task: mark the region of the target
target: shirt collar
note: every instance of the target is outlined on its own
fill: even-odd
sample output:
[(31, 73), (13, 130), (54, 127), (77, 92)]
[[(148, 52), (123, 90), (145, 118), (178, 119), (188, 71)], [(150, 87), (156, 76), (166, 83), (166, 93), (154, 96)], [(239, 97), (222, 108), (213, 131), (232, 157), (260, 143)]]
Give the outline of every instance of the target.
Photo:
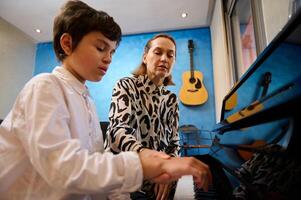
[(89, 91), (86, 85), (80, 82), (73, 74), (63, 67), (61, 66), (56, 66), (52, 72), (52, 73), (58, 77), (64, 80), (69, 84), (70, 84), (73, 89), (81, 95), (85, 96), (90, 96)]
[(159, 86), (159, 87), (152, 82), (148, 77), (146, 73), (145, 75), (140, 75), (138, 78), (140, 81), (144, 86), (146, 91), (150, 94), (157, 94), (161, 95), (163, 91), (164, 89), (165, 91), (165, 87), (163, 86)]

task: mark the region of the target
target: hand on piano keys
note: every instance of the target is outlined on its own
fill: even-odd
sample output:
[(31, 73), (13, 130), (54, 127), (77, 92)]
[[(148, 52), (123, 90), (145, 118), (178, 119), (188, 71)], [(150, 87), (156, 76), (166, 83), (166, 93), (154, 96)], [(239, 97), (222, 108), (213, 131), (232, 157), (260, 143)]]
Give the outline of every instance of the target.
[(193, 181), (193, 177), (191, 176), (182, 176), (184, 177), (180, 178), (177, 184), (176, 190), (175, 193), (174, 200), (194, 200), (194, 192), (193, 187), (194, 189)]
[(193, 157), (170, 157), (166, 154), (152, 150), (148, 149), (143, 149), (145, 150), (139, 152), (139, 156), (142, 164), (144, 178), (149, 180), (155, 183), (170, 183), (173, 181), (177, 180), (181, 177), (187, 175), (192, 175), (195, 183), (199, 188), (203, 188), (207, 192), (209, 184), (212, 182), (212, 177), (211, 172), (207, 164)]
[(196, 187), (196, 185), (193, 180), (193, 177), (191, 176), (182, 176), (184, 177), (180, 178), (177, 184), (176, 190), (175, 191), (174, 200), (199, 200), (214, 199), (218, 199), (217, 196), (217, 194), (214, 189), (212, 184), (209, 185), (209, 187), (208, 191), (205, 192), (205, 191), (201, 189)]
[(196, 183), (197, 187), (202, 188), (206, 191), (208, 190), (208, 186), (212, 181), (212, 177), (211, 172), (208, 166), (208, 165), (197, 159), (192, 157), (171, 157), (167, 159), (164, 159), (162, 163), (161, 164), (162, 170), (163, 168), (164, 173), (152, 179), (153, 182), (158, 183), (168, 183), (176, 180), (183, 176), (188, 175), (192, 175), (195, 183)]

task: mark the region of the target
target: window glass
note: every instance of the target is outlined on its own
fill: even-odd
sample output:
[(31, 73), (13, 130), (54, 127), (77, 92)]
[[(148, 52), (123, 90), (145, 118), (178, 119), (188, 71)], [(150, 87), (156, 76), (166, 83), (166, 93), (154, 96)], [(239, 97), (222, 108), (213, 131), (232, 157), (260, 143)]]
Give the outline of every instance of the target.
[(249, 0), (240, 0), (235, 3), (235, 6), (231, 15), (231, 27), (234, 38), (233, 37), (234, 44), (233, 45), (235, 53), (236, 77), (238, 79), (241, 77), (254, 61), (257, 57), (255, 40), (254, 28), (251, 8), (251, 4)]

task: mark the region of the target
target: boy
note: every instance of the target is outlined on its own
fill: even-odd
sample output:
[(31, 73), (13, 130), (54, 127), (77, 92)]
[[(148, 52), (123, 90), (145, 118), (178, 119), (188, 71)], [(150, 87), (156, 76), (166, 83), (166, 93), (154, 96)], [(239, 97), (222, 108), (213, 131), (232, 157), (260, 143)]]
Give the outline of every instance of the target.
[(126, 193), (135, 191), (140, 188), (143, 178), (159, 183), (166, 183), (177, 179), (183, 175), (193, 175), (199, 185), (206, 188), (210, 177), (210, 171), (206, 165), (192, 158), (170, 158), (165, 154), (146, 149), (138, 154), (134, 152), (125, 152), (118, 155), (103, 152), (103, 144), (101, 132), (95, 106), (91, 100), (85, 81), (100, 81), (105, 74), (108, 68), (115, 50), (121, 38), (121, 32), (120, 28), (109, 15), (101, 11), (97, 11), (80, 1), (68, 1), (54, 21), (54, 47), (57, 58), (62, 62), (62, 66), (55, 68), (52, 73), (40, 74), (30, 80), (21, 91), (11, 111), (0, 126), (0, 187), (1, 199), (57, 200), (62, 199), (105, 199), (112, 193)]

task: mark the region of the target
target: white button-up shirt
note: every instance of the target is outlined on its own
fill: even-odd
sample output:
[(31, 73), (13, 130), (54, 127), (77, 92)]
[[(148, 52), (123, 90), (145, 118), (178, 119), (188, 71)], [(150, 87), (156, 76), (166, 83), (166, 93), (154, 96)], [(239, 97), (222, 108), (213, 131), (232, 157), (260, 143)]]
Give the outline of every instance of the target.
[(95, 107), (89, 95), (88, 89), (69, 72), (62, 67), (56, 67), (52, 72), (38, 75), (28, 82), (20, 93), (11, 111), (1, 124), (0, 131), (0, 199), (10, 199), (14, 200), (27, 199), (32, 200), (87, 199), (91, 198), (104, 199), (111, 193), (123, 193), (132, 192), (140, 188), (143, 179), (141, 163), (137, 154), (133, 152), (127, 152), (114, 156), (108, 152), (103, 153), (103, 146), (102, 135)]

